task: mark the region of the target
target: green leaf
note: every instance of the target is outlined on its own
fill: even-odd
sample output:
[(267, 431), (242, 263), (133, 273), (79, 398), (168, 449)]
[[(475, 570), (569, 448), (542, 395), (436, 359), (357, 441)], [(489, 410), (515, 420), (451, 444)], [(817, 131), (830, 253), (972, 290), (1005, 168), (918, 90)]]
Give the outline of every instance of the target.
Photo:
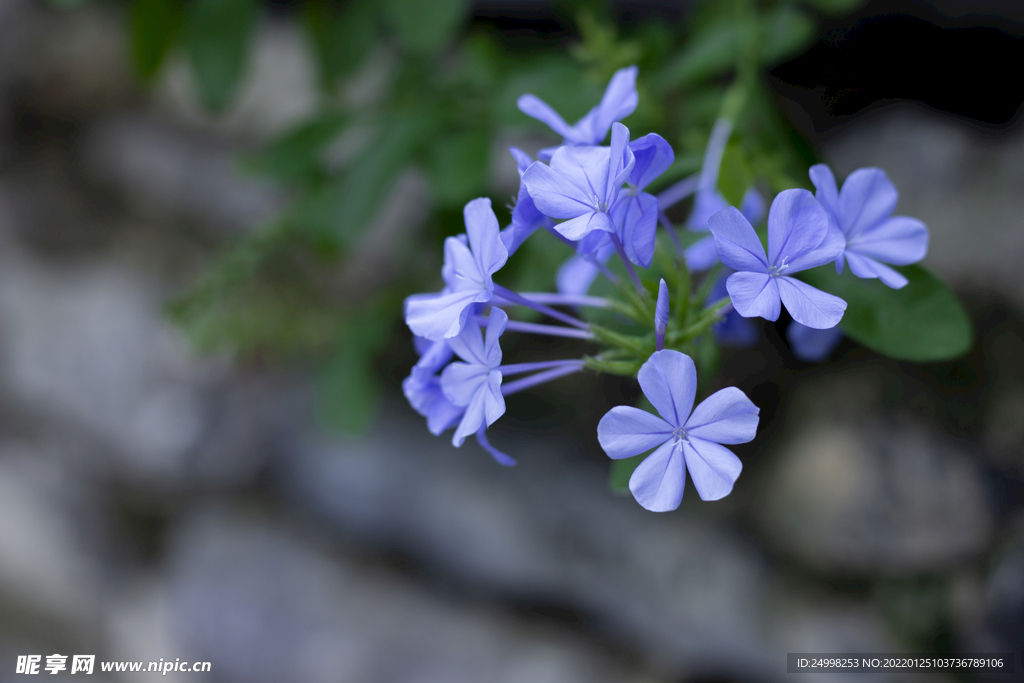
[(856, 278), (847, 268), (841, 276), (836, 276), (833, 265), (829, 264), (800, 274), (802, 279), (813, 286), (844, 299), (848, 305), (840, 325), (850, 338), (879, 353), (896, 359), (920, 362), (933, 362), (956, 358), (969, 350), (973, 342), (972, 326), (966, 313), (954, 294), (936, 277), (921, 266), (916, 265), (894, 268), (910, 280), (904, 288), (897, 290), (889, 288), (876, 279), (869, 280)]
[(187, 47), (199, 98), (203, 105), (212, 111), (221, 111), (230, 100), (243, 74), (246, 64), (251, 38), (258, 14), (257, 0), (195, 0), (189, 5), (187, 17)]
[(134, 0), (132, 10), (132, 39), (136, 69), (143, 78), (149, 80), (153, 79), (158, 72), (166, 54), (180, 31), (185, 16), (180, 0)]
[(732, 67), (735, 61), (738, 42), (738, 32), (734, 23), (729, 19), (708, 26), (691, 37), (682, 51), (668, 61), (652, 78), (652, 86), (657, 89), (663, 89), (674, 86), (687, 87), (716, 75)]
[(378, 315), (371, 318), (364, 316), (361, 322), (353, 321), (338, 350), (322, 369), (317, 382), (317, 411), (320, 425), (329, 430), (351, 435), (363, 434), (371, 427), (378, 411), (380, 400), (380, 386), (374, 370), (373, 359), (388, 327), (382, 321), (389, 321), (390, 317)]
[(393, 119), (352, 163), (349, 169), (337, 183), (327, 185), (300, 202), (293, 214), (293, 221), (308, 234), (318, 237), (326, 243), (343, 249), (358, 239), (371, 224), (392, 190), (398, 176), (432, 132), (432, 118), (420, 114)]
[(814, 39), (816, 32), (816, 21), (804, 12), (793, 8), (783, 7), (765, 15), (760, 25), (760, 61), (765, 64), (773, 64), (800, 51)]
[(357, 0), (341, 6), (333, 0), (312, 0), (304, 6), (303, 20), (317, 60), (322, 85), (327, 89), (333, 88), (341, 77), (345, 76), (361, 64), (377, 39), (377, 4), (371, 0)]
[(468, 200), (485, 192), (488, 182), (489, 171), (490, 131), (481, 129), (450, 133), (433, 138), (428, 149), (428, 169), (434, 196), (438, 203), (444, 205), (462, 207)]
[(259, 152), (252, 155), (243, 162), (243, 167), (250, 172), (272, 178), (286, 185), (311, 183), (321, 171), (321, 159), (326, 147), (339, 135), (349, 120), (347, 116), (337, 113), (330, 113), (302, 124), (286, 133)]
[(431, 53), (438, 51), (453, 41), (468, 20), (469, 0), (386, 0), (384, 7), (388, 18), (402, 43), (412, 52)]
[(626, 494), (629, 492), (629, 480), (634, 471), (649, 453), (639, 455), (628, 458), (613, 460), (611, 464), (609, 478), (609, 486), (613, 493)]

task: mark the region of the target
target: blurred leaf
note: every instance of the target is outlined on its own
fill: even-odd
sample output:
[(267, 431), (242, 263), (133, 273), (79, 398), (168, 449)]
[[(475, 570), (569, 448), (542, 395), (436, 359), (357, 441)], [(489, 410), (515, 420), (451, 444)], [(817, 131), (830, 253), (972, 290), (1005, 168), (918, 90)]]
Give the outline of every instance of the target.
[(519, 111), (516, 104), (520, 96), (527, 93), (535, 95), (550, 105), (571, 125), (600, 102), (606, 83), (589, 79), (579, 66), (563, 59), (546, 58), (535, 60), (510, 77), (506, 82), (495, 104), (495, 114), (499, 124), (519, 125), (530, 122), (539, 129), (548, 130), (545, 125), (535, 121)]
[(807, 4), (824, 13), (838, 15), (850, 12), (866, 4), (866, 0), (806, 0)]
[(390, 317), (382, 315), (376, 315), (371, 317), (363, 316), (360, 321), (351, 321), (342, 342), (334, 355), (323, 368), (317, 380), (317, 410), (320, 424), (326, 429), (352, 435), (363, 434), (371, 427), (378, 411), (380, 400), (380, 387), (374, 369), (373, 359), (390, 326)]
[(338, 136), (348, 122), (350, 117), (337, 113), (330, 113), (305, 123), (289, 131), (259, 152), (252, 155), (242, 163), (245, 169), (253, 173), (270, 177), (285, 185), (310, 184), (319, 173), (325, 148)]
[(624, 494), (629, 494), (629, 481), (634, 471), (649, 453), (644, 454), (622, 459), (612, 460), (610, 469), (609, 482), (609, 486), (613, 493)]
[(916, 265), (894, 268), (910, 280), (904, 288), (897, 290), (889, 288), (876, 279), (870, 280), (855, 278), (847, 267), (841, 277), (835, 274), (834, 266), (829, 264), (800, 274), (801, 278), (813, 286), (844, 299), (848, 305), (840, 325), (850, 338), (879, 353), (896, 359), (923, 362), (949, 360), (965, 353), (971, 348), (973, 333), (969, 318), (954, 294), (936, 277), (921, 266)]
[(322, 86), (328, 89), (333, 88), (339, 80), (360, 65), (377, 39), (377, 18), (378, 4), (370, 0), (356, 0), (342, 6), (334, 0), (311, 0), (304, 5), (303, 22), (311, 41), (318, 64)]
[(230, 100), (243, 74), (247, 59), (251, 39), (258, 13), (257, 0), (195, 0), (188, 6), (187, 23), (187, 45), (198, 95), (203, 105), (212, 111), (222, 110)]
[(812, 42), (816, 34), (816, 21), (805, 12), (789, 7), (782, 7), (763, 15), (760, 25), (760, 61), (765, 64), (773, 64), (801, 50)]
[(336, 182), (324, 187), (305, 198), (294, 210), (293, 220), (308, 234), (335, 248), (344, 249), (360, 237), (380, 211), (384, 201), (390, 194), (398, 174), (404, 169), (418, 149), (424, 145), (434, 128), (434, 121), (430, 116), (418, 113), (393, 120), (378, 133), (375, 138), (351, 164), (348, 171)]
[(485, 192), (489, 179), (489, 157), (491, 138), (491, 130), (478, 129), (445, 134), (433, 138), (428, 149), (428, 169), (434, 196), (439, 204), (461, 206), (471, 199)]
[(185, 16), (180, 0), (134, 0), (132, 15), (132, 34), (135, 62), (139, 74), (145, 79), (152, 79), (158, 72), (165, 56), (180, 31)]
[(468, 0), (385, 0), (383, 7), (399, 38), (406, 47), (413, 52), (428, 53), (436, 52), (453, 41), (468, 22), (468, 15), (470, 4)]
[(583, 9), (577, 15), (577, 23), (583, 41), (570, 47), (570, 53), (574, 58), (596, 70), (602, 79), (609, 79), (616, 70), (637, 63), (643, 55), (643, 48), (639, 40), (619, 40), (614, 22), (608, 21), (600, 21), (591, 9)]
[(720, 170), (718, 188), (727, 201), (734, 206), (739, 206), (743, 197), (747, 190), (754, 183), (754, 177), (740, 144), (734, 138), (727, 146), (723, 155)]

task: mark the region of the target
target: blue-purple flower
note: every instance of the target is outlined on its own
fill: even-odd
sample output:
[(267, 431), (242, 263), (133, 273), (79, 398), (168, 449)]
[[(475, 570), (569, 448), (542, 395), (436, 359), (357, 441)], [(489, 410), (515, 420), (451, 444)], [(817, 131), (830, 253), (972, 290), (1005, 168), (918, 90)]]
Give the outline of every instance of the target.
[(432, 341), (417, 337), (417, 348), (422, 350), (421, 357), (402, 384), (403, 392), (412, 407), (421, 415), (427, 418), (428, 430), (436, 436), (458, 423), (466, 409), (453, 405), (443, 393), (439, 371), (452, 359), (453, 351), (446, 340)]
[[(507, 250), (509, 256), (515, 253), (522, 244), (540, 227), (550, 227), (553, 223), (550, 218), (543, 215), (536, 207), (528, 192), (525, 184), (521, 182), (513, 211), (512, 209), (511, 224), (501, 231), (501, 239)], [(518, 148), (513, 147), (509, 150), (516, 162), (520, 178), (534, 161), (530, 156)]]
[(719, 257), (723, 264), (737, 272), (729, 276), (726, 285), (734, 307), (743, 317), (762, 317), (769, 320), (778, 320), (783, 302), (795, 321), (817, 329), (833, 328), (841, 319), (846, 307), (846, 302), (791, 277), (795, 273), (833, 261), (843, 252), (843, 236), (831, 222), (827, 213), (808, 191), (795, 189), (779, 192), (771, 206), (768, 219), (768, 251), (767, 255), (753, 228), (738, 210), (731, 207), (712, 216), (709, 223)]
[(446, 239), (442, 276), (446, 286), (439, 294), (412, 295), (406, 301), (406, 322), (415, 334), (431, 340), (454, 337), (462, 331), (474, 304), (488, 302), (493, 298), (494, 283), (491, 276), (504, 265), (509, 252), (501, 239), (497, 220), (488, 198), (479, 198), (468, 202), (463, 211), (467, 234)]
[(904, 216), (891, 216), (898, 201), (898, 193), (882, 169), (872, 168), (858, 169), (849, 175), (838, 193), (835, 179), (829, 167), (823, 164), (812, 166), (808, 175), (817, 190), (816, 196), (838, 226), (845, 238), (845, 250), (836, 260), (837, 273), (842, 271), (844, 256), (855, 276), (862, 278), (878, 278), (889, 287), (900, 289), (909, 282), (903, 275), (884, 264), (909, 265), (922, 259), (926, 255), (929, 236), (927, 228), (920, 220)]
[(659, 207), (657, 198), (643, 191), (649, 184), (671, 166), (674, 160), (674, 153), (669, 145), (661, 136), (651, 133), (628, 144), (634, 160), (632, 171), (626, 179), (626, 187), (610, 212), (627, 257), (635, 264), (649, 269), (654, 253)]
[(693, 409), (697, 382), (695, 365), (689, 356), (673, 350), (662, 350), (654, 353), (640, 369), (638, 379), (644, 393), (661, 417), (636, 408), (624, 406), (615, 407), (604, 416), (598, 425), (598, 439), (605, 452), (613, 459), (628, 458), (656, 448), (635, 470), (629, 481), (629, 487), (638, 503), (646, 509), (657, 512), (673, 510), (681, 504), (687, 469), (702, 500), (718, 500), (730, 493), (743, 465), (736, 455), (721, 445), (746, 443), (755, 437), (759, 410), (739, 389), (732, 387), (717, 391)]
[[(617, 71), (610, 81), (600, 103), (571, 127), (547, 104), (532, 94), (523, 94), (516, 104), (522, 112), (544, 123), (564, 138), (564, 145), (573, 146), (588, 146), (602, 144), (612, 123), (622, 120), (636, 109), (638, 98), (635, 85), (638, 70), (635, 65)], [(542, 149), (538, 157), (545, 160), (552, 158), (555, 148)]]
[(505, 403), (501, 392), (502, 374), (499, 368), (503, 356), (498, 341), (508, 322), (508, 316), (500, 309), (492, 306), (485, 337), (474, 319), (470, 317), (460, 335), (447, 340), (452, 350), (464, 362), (454, 361), (446, 367), (441, 376), (441, 387), (445, 396), (452, 405), (466, 410), (453, 436), (453, 446), (461, 446), (465, 438), (492, 424), (505, 412)]
[(554, 226), (555, 231), (570, 240), (577, 241), (596, 230), (615, 233), (617, 229), (610, 212), (634, 166), (635, 159), (629, 147), (629, 130), (617, 123), (612, 126), (611, 147), (561, 147), (554, 153), (549, 166), (539, 161), (531, 165), (521, 177), (537, 208), (544, 215), (565, 221)]

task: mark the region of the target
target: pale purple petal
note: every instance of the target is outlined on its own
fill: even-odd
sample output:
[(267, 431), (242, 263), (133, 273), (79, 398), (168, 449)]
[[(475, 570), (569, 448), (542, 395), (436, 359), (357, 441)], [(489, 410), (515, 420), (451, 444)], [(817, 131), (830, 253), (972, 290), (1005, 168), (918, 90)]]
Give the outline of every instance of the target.
[(411, 374), (413, 376), (423, 380), (439, 371), (453, 357), (453, 352), (446, 340), (431, 341), (421, 337), (417, 338), (424, 339), (429, 345), (424, 349), (420, 358), (413, 368)]
[(473, 396), (453, 436), (452, 444), (458, 448), (462, 445), (466, 437), (474, 434), (485, 425), (484, 410), (485, 412), (486, 391), (477, 391)]
[[(587, 202), (595, 211), (598, 204), (605, 196), (609, 183), (609, 170), (611, 166), (618, 166), (622, 163), (621, 158), (613, 159), (611, 149), (607, 147), (579, 147), (565, 146), (560, 148), (551, 159), (550, 168), (556, 173), (560, 174), (574, 186), (579, 194), (587, 198)], [(528, 187), (539, 209), (547, 215), (551, 215), (538, 200), (533, 191), (533, 186), (528, 183)], [(555, 218), (571, 217), (569, 216), (551, 216)], [(524, 178), (530, 173), (529, 168)]]
[(849, 241), (863, 231), (873, 227), (891, 215), (898, 201), (898, 193), (884, 172), (877, 168), (862, 168), (851, 173), (846, 179), (839, 194), (839, 208), (838, 217), (841, 229)]
[(635, 196), (625, 196), (620, 198), (610, 213), (613, 223), (621, 228), (621, 239), (626, 253), (631, 262), (645, 268), (649, 268), (654, 255), (658, 215), (658, 203), (657, 198), (645, 192)]
[(486, 354), (481, 330), (476, 320), (471, 317), (467, 319), (464, 330), (458, 335), (449, 339), (448, 342), (454, 352), (463, 360), (469, 363), (487, 366)]
[(697, 377), (694, 362), (689, 356), (675, 350), (661, 350), (652, 354), (639, 370), (637, 377), (644, 394), (665, 421), (675, 427), (681, 427), (689, 416), (692, 409), (696, 391)]
[(406, 323), (415, 334), (434, 340), (445, 338), (450, 340), (460, 334), (466, 324), (473, 303), (480, 303), (492, 300), (492, 293), (485, 290), (464, 290), (441, 294), (412, 295), (406, 299)]
[(591, 212), (555, 225), (553, 229), (566, 238), (574, 241), (579, 240), (597, 230), (611, 233), (615, 232), (615, 225), (608, 213), (598, 212)]
[(747, 272), (736, 272), (729, 276), (726, 284), (733, 306), (740, 315), (747, 318), (758, 317), (773, 321), (778, 319), (781, 312), (781, 301), (776, 279), (769, 276), (765, 273)]
[(614, 202), (620, 190), (635, 166), (635, 158), (629, 147), (629, 131), (622, 123), (613, 123), (612, 128), (609, 168), (606, 177), (606, 181), (601, 199), (608, 207)]
[(516, 147), (510, 147), (509, 151), (515, 160), (520, 177), (525, 171), (534, 161), (529, 155), (522, 150)]
[(742, 464), (738, 457), (728, 449), (716, 443), (697, 438), (693, 438), (683, 442), (686, 466), (690, 473), (694, 486), (702, 500), (707, 501), (719, 500), (730, 493), (742, 469)]
[(686, 422), (685, 429), (688, 436), (724, 444), (735, 444), (749, 442), (754, 438), (759, 419), (759, 410), (742, 391), (735, 387), (729, 387), (716, 392), (700, 403)]
[(815, 197), (836, 221), (838, 227), (839, 199), (837, 185), (833, 174), (828, 166), (824, 164), (816, 164), (809, 169), (809, 175), (812, 183), (816, 189)]
[(693, 272), (701, 272), (709, 269), (718, 262), (718, 255), (715, 240), (713, 236), (708, 236), (691, 245), (685, 252), (685, 258), (688, 269)]
[(485, 289), (487, 283), (490, 278), (486, 273), (480, 270), (479, 264), (469, 247), (465, 235), (461, 235), (453, 237), (447, 237), (444, 243), (444, 262), (442, 270), (442, 277), (450, 290), (455, 291)]
[(443, 394), (438, 381), (437, 391), (439, 395), (437, 399), (431, 406), (426, 416), (427, 420), (428, 431), (436, 437), (459, 422), (464, 414), (465, 408), (454, 406)]
[(847, 306), (843, 299), (821, 291), (794, 278), (781, 277), (776, 279), (778, 283), (779, 294), (788, 312), (797, 322), (816, 329), (825, 329), (833, 327), (839, 323)]
[(492, 306), (489, 316), (483, 352), (483, 356), (486, 361), (486, 365), (490, 368), (496, 368), (501, 364), (502, 356), (502, 352), (499, 343), (499, 339), (501, 335), (505, 330), (508, 322), (508, 316), (502, 309)]
[(503, 466), (516, 466), (516, 461), (512, 457), (492, 446), (486, 436), (486, 429), (482, 428), (477, 431), (476, 437), (479, 445), (487, 451), (497, 463)]
[[(793, 264), (815, 250), (827, 236), (829, 224), (827, 213), (809, 191), (798, 189), (790, 189), (779, 193), (773, 201), (769, 211), (768, 222), (768, 262), (772, 268)], [(833, 254), (823, 262), (832, 261), (838, 254)]]
[(672, 426), (659, 417), (643, 410), (627, 406), (618, 406), (611, 409), (600, 421), (598, 427), (598, 439), (601, 446), (610, 458), (617, 459), (631, 457), (649, 450), (663, 443), (672, 436)]
[(670, 145), (659, 135), (651, 133), (629, 143), (629, 147), (633, 153), (635, 159), (635, 163), (630, 175), (629, 182), (639, 190), (643, 190), (646, 186), (670, 167), (674, 160), (674, 153)]
[(708, 190), (699, 190), (695, 196), (693, 207), (686, 223), (686, 227), (695, 231), (703, 232), (709, 230), (709, 220), (711, 216), (729, 207), (728, 202), (716, 189), (712, 188)]
[(609, 83), (599, 105), (589, 114), (590, 120), (590, 139), (584, 142), (592, 144), (600, 144), (614, 122), (619, 121), (633, 113), (638, 103), (638, 98), (635, 86), (638, 69), (635, 65), (616, 71)]
[(673, 439), (666, 442), (643, 461), (634, 471), (629, 482), (629, 488), (638, 503), (647, 510), (655, 512), (663, 512), (677, 509), (681, 502), (685, 485), (685, 461), (679, 441)]
[(430, 432), (436, 436), (455, 424), (462, 416), (464, 408), (455, 406), (445, 396), (442, 389), (440, 378), (431, 376), (422, 381), (412, 375), (403, 381), (403, 392), (412, 407), (420, 414), (427, 418), (427, 425)]
[(825, 361), (843, 338), (842, 330), (838, 326), (822, 330), (811, 328), (794, 321), (789, 326), (786, 333), (791, 349), (796, 357), (805, 362), (813, 363)]
[(763, 247), (751, 225), (735, 207), (729, 207), (711, 216), (708, 225), (714, 237), (718, 257), (724, 265), (737, 271), (748, 271), (768, 274), (768, 264)]
[(525, 114), (546, 124), (555, 132), (564, 137), (569, 137), (571, 132), (569, 127), (559, 114), (553, 110), (550, 106), (532, 94), (524, 94), (518, 99), (517, 104), (518, 108)]
[(501, 392), (502, 375), (500, 371), (496, 370), (491, 370), (486, 381), (481, 387), (479, 391), (484, 395), (484, 412), (487, 426), (491, 425), (505, 412), (506, 408), (504, 398)]
[(507, 259), (508, 253), (500, 238), (500, 228), (496, 217), (491, 207), (491, 201), (487, 198), (479, 198), (469, 201), (464, 208), (464, 219), (470, 246), (480, 272), (491, 275), (503, 266)]
[(788, 267), (783, 274), (790, 274), (832, 262), (841, 256), (846, 244), (846, 239), (833, 221), (829, 220), (825, 235), (821, 243), (811, 251), (792, 259), (787, 262)]
[(760, 222), (765, 217), (767, 206), (763, 197), (759, 191), (755, 188), (751, 186), (745, 193), (741, 201), (739, 209), (742, 214), (752, 225)]
[(889, 267), (871, 258), (864, 256), (853, 250), (848, 250), (844, 253), (849, 264), (851, 272), (859, 278), (877, 278), (891, 288), (899, 289), (905, 286), (908, 282), (906, 277)]
[(928, 230), (924, 223), (917, 219), (903, 216), (896, 216), (883, 221), (879, 224), (862, 232), (847, 243), (847, 249), (883, 262), (895, 265), (908, 265), (921, 260), (926, 255), (929, 238)]
[(441, 376), (441, 387), (444, 394), (454, 406), (466, 406), (470, 404), (481, 388), (487, 381), (491, 371), (486, 366), (455, 361), (447, 366)]
[[(594, 198), (588, 190), (583, 189), (574, 183), (564, 174), (556, 171), (549, 166), (539, 161), (529, 167), (522, 178), (537, 209), (546, 216), (559, 219), (572, 218), (595, 210)], [(557, 154), (568, 148), (560, 148)]]
[(559, 293), (568, 294), (586, 294), (599, 272), (597, 265), (586, 257), (574, 254), (561, 265), (556, 276), (556, 286)]
[(656, 303), (655, 314), (656, 349), (660, 351), (663, 347), (665, 334), (669, 320), (670, 307), (668, 287), (663, 277), (659, 283), (659, 291)]

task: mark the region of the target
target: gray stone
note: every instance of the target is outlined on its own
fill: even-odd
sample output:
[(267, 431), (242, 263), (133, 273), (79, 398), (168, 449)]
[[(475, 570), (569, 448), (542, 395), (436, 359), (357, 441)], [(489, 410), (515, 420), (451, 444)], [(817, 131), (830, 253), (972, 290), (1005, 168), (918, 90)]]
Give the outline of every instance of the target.
[(483, 680), (508, 683), (547, 682), (655, 681), (659, 679), (632, 669), (581, 638), (423, 591), (382, 567), (362, 563), (339, 552), (328, 552), (295, 528), (256, 517), (210, 510), (192, 515), (177, 531), (170, 555), (168, 592), (163, 594), (172, 630), (190, 656), (215, 662), (217, 681), (275, 682), (284, 680), (416, 683), (469, 683)]
[(994, 522), (977, 469), (966, 455), (933, 434), (910, 424), (881, 421), (858, 423), (801, 420), (800, 431), (778, 446), (778, 460), (763, 482), (762, 497), (756, 505), (757, 519), (776, 547), (799, 558), (804, 564), (832, 573), (878, 573), (896, 575), (920, 572), (941, 572), (978, 556), (988, 547)]
[(165, 221), (169, 218), (214, 228), (224, 234), (250, 232), (276, 213), (284, 203), (283, 194), (268, 183), (240, 177), (237, 168), (238, 147), (211, 136), (174, 128), (152, 118), (137, 116), (122, 116), (101, 121), (88, 130), (81, 141), (82, 162), (88, 175), (97, 182), (114, 190), (142, 217)]

